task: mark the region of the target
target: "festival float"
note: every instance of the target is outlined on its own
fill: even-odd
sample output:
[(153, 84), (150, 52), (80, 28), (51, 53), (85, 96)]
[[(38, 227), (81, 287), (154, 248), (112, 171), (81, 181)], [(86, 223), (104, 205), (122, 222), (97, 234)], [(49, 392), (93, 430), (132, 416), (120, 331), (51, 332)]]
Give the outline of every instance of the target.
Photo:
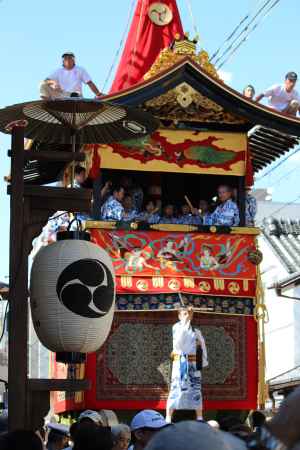
[(265, 310), (260, 282), (259, 267), (262, 256), (257, 245), (258, 228), (245, 226), (245, 192), (253, 183), (253, 173), (262, 169), (290, 148), (292, 138), (286, 137), (298, 127), (297, 120), (253, 102), (223, 83), (204, 49), (198, 51), (196, 39), (192, 40), (183, 31), (176, 2), (171, 0), (156, 2), (150, 1), (138, 1), (130, 30), (108, 100), (116, 104), (142, 108), (160, 121), (160, 128), (149, 136), (107, 145), (87, 145), (82, 149), (87, 155), (87, 168), (95, 183), (121, 179), (122, 175), (132, 178), (149, 194), (156, 195), (162, 203), (183, 204), (186, 196), (192, 205), (197, 205), (200, 198), (212, 198), (220, 184), (229, 184), (236, 189), (241, 221), (238, 227), (121, 222), (87, 221), (85, 226), (91, 235), (91, 240), (111, 256), (116, 277), (116, 306), (111, 332), (103, 347), (97, 352), (88, 354), (85, 364), (69, 366), (56, 362), (54, 353), (51, 360), (51, 377), (88, 378), (93, 383), (90, 391), (71, 394), (55, 393), (53, 399), (55, 413), (64, 413), (85, 409), (124, 411), (149, 408), (165, 410), (170, 378), (171, 327), (176, 322), (176, 308), (183, 304), (195, 307), (195, 326), (201, 328), (208, 350), (209, 366), (203, 370), (204, 411), (206, 416), (217, 417), (226, 410), (247, 411), (265, 403), (263, 326)]

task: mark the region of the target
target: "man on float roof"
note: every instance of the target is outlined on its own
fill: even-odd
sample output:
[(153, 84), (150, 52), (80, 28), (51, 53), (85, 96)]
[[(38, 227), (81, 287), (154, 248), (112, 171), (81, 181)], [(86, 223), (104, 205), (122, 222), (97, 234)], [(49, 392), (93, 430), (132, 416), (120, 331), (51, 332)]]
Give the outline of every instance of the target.
[(283, 84), (277, 84), (272, 86), (263, 93), (257, 96), (255, 100), (260, 101), (263, 97), (267, 97), (269, 100), (269, 106), (283, 113), (289, 114), (295, 116), (300, 109), (300, 96), (298, 92), (295, 87), (297, 80), (297, 74), (294, 72), (288, 72), (285, 77), (285, 80)]
[(40, 96), (43, 98), (52, 98), (73, 97), (82, 96), (82, 84), (88, 85), (92, 92), (98, 97), (102, 95), (92, 80), (91, 77), (85, 69), (76, 65), (74, 52), (67, 52), (62, 55), (62, 66), (55, 71), (40, 84)]

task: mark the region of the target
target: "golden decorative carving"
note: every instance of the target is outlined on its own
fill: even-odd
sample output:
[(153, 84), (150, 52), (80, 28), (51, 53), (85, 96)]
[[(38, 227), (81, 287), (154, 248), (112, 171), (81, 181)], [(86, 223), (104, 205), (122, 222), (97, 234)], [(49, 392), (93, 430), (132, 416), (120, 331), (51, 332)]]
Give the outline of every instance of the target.
[(153, 98), (145, 103), (145, 108), (155, 116), (164, 119), (175, 120), (207, 122), (220, 122), (230, 124), (238, 124), (243, 123), (246, 121), (230, 113), (224, 111), (223, 107), (201, 94), (185, 82), (184, 82), (158, 97)]
[(161, 72), (173, 66), (187, 56), (191, 58), (191, 60), (198, 64), (203, 70), (211, 76), (221, 81), (216, 69), (215, 69), (214, 65), (209, 62), (209, 56), (207, 52), (202, 49), (197, 55), (196, 50), (196, 40), (192, 41), (188, 39), (187, 33), (184, 38), (185, 39), (176, 38), (172, 47), (173, 48), (167, 48), (161, 51), (158, 57), (148, 72), (144, 75), (144, 79), (147, 80), (155, 76)]
[(240, 287), (238, 283), (236, 282), (230, 282), (228, 285), (228, 289), (230, 293), (234, 294), (238, 294), (240, 290)]
[[(223, 107), (206, 97), (202, 95), (186, 83), (181, 83), (180, 85), (160, 96), (147, 101), (144, 106), (150, 112), (157, 118), (175, 121), (190, 121), (211, 123), (240, 124), (246, 123), (246, 120), (223, 110)], [(145, 74), (144, 79), (147, 80), (172, 67), (183, 59), (187, 57), (192, 61), (199, 65), (202, 70), (215, 79), (222, 81), (219, 76), (213, 64), (210, 63), (208, 53), (203, 49), (197, 54), (196, 47), (197, 41), (195, 38), (193, 41), (188, 38), (188, 33), (182, 38), (176, 36), (172, 46), (161, 51), (158, 57), (148, 72)]]

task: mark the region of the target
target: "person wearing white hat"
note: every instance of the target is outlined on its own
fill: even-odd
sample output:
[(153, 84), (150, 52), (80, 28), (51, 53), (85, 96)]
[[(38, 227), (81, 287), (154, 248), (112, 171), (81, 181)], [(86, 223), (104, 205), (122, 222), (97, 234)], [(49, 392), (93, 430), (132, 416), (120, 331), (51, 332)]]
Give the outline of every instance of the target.
[(78, 420), (81, 424), (84, 421), (90, 421), (94, 423), (99, 426), (104, 426), (103, 421), (99, 413), (95, 411), (91, 410), (84, 410), (79, 416)]
[(69, 431), (69, 427), (66, 426), (61, 424), (55, 423), (50, 423), (47, 425), (49, 432), (47, 442), (47, 450), (61, 450), (66, 447), (67, 443), (68, 443)]
[(169, 428), (162, 431), (150, 441), (145, 450), (226, 450), (247, 450), (246, 444), (241, 440), (227, 433), (213, 429), (205, 423), (200, 423), (196, 421), (185, 421), (173, 425)]
[(91, 77), (85, 69), (75, 64), (75, 55), (71, 52), (65, 52), (62, 56), (62, 66), (46, 78), (40, 85), (40, 95), (42, 99), (60, 98), (74, 96), (82, 97), (82, 84), (88, 85), (92, 92), (98, 97), (102, 95), (92, 80)]
[(168, 425), (164, 418), (161, 414), (156, 411), (152, 410), (144, 410), (136, 414), (133, 419), (130, 426), (132, 434), (132, 438), (133, 444), (130, 448), (132, 450), (141, 450), (145, 448), (155, 434), (162, 429)]

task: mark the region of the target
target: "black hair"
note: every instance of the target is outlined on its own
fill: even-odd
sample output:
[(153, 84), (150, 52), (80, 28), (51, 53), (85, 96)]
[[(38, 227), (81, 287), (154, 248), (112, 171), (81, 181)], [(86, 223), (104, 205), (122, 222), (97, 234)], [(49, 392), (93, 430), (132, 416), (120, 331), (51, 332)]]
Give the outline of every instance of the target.
[(113, 189), (113, 193), (118, 192), (116, 193), (120, 192), (121, 189), (125, 190), (123, 186), (121, 185), (115, 185)]
[(255, 93), (255, 89), (253, 85), (249, 84), (243, 89), (243, 95), (248, 87), (249, 88), (253, 91), (254, 95)]
[(174, 423), (185, 421), (197, 420), (197, 415), (196, 410), (184, 409), (180, 410), (174, 410), (172, 414), (171, 422)]
[(79, 426), (79, 422), (75, 422), (71, 424), (69, 431), (70, 435), (72, 440), (74, 441), (75, 437), (76, 434)]
[(251, 416), (252, 427), (254, 428), (263, 426), (266, 420), (266, 418), (264, 414), (260, 411), (254, 411)]
[(74, 171), (75, 175), (78, 175), (82, 173), (82, 172), (86, 172), (86, 169), (83, 167), (79, 165), (76, 165)]
[(218, 186), (218, 190), (220, 187), (225, 187), (229, 193), (230, 192), (232, 194), (233, 194), (233, 190), (232, 186), (225, 184), (221, 184)]
[(4, 433), (0, 435), (0, 450), (21, 450), (25, 449), (32, 450), (43, 450), (43, 445), (41, 440), (33, 431), (25, 430), (15, 430), (15, 431)]
[(147, 204), (151, 202), (155, 205), (157, 198), (152, 196), (149, 196), (145, 198), (144, 201), (144, 206), (145, 208)]
[(84, 427), (84, 428), (79, 427), (76, 433), (75, 438), (73, 450), (111, 450), (113, 446), (113, 438), (110, 427), (104, 427), (88, 428)]
[(50, 443), (54, 444), (62, 442), (65, 439), (66, 435), (62, 434), (62, 433), (55, 430), (51, 429), (48, 435), (48, 443)]

